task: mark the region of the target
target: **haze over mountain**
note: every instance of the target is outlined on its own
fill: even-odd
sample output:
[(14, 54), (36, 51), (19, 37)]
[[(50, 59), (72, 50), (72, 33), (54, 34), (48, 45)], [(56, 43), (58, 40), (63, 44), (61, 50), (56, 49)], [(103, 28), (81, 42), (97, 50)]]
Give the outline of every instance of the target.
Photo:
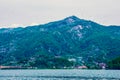
[[(119, 56), (120, 56), (120, 26), (107, 26), (101, 25), (92, 21), (81, 19), (75, 16), (71, 16), (61, 20), (57, 21), (48, 23), (43, 25), (30, 26), (23, 28), (20, 27), (16, 28), (4, 28), (0, 29), (0, 65), (17, 66), (29, 66), (41, 68), (51, 68), (55, 67), (58, 68), (62, 68), (66, 66), (68, 67), (73, 65), (73, 63), (77, 64), (74, 66), (84, 65), (90, 68), (94, 68), (97, 66), (98, 68), (99, 63), (103, 63), (105, 64), (109, 61)], [(73, 60), (72, 62), (70, 61)]]

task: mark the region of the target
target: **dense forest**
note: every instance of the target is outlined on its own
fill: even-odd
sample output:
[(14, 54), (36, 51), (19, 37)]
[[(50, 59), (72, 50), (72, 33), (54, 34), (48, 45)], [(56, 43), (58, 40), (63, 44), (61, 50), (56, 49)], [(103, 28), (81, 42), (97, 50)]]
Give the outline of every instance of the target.
[(20, 27), (16, 28), (4, 28), (0, 29), (0, 65), (5, 66), (18, 66), (42, 68), (79, 68), (79, 66), (85, 66), (92, 69), (97, 68), (97, 69), (102, 68), (119, 69), (120, 63), (120, 58), (116, 58), (120, 55), (120, 26), (104, 26), (89, 20), (80, 19), (75, 16), (71, 16), (61, 20), (53, 22), (52, 22), (42, 25), (29, 26), (24, 28)]
[(120, 69), (120, 57), (118, 57), (108, 62), (108, 69)]

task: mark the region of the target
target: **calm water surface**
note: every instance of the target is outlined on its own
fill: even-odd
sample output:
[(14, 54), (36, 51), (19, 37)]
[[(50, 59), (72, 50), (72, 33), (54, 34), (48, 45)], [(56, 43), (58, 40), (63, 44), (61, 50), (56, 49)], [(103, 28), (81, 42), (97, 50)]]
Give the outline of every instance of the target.
[(79, 70), (76, 69), (72, 70), (0, 70), (0, 80), (120, 80), (120, 70)]

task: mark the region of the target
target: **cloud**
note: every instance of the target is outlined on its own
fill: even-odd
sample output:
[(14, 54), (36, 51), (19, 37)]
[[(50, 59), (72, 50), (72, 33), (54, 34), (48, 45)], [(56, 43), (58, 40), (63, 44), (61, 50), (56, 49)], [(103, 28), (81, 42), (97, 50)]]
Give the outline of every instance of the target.
[[(57, 20), (62, 19), (68, 16), (75, 15), (81, 18), (96, 21), (102, 24), (108, 25), (113, 24), (120, 25), (120, 15), (119, 17), (120, 11), (120, 4), (119, 6), (120, 0), (0, 0), (0, 24), (1, 22), (0, 27), (7, 26), (11, 27), (18, 26), (30, 25), (30, 24), (35, 22), (36, 23), (42, 24), (45, 23)], [(15, 24), (16, 23), (18, 24)], [(13, 25), (10, 25), (11, 24)]]
[(10, 25), (6, 25), (0, 26), (0, 28), (11, 28), (22, 27), (26, 27), (20, 24), (12, 24)]

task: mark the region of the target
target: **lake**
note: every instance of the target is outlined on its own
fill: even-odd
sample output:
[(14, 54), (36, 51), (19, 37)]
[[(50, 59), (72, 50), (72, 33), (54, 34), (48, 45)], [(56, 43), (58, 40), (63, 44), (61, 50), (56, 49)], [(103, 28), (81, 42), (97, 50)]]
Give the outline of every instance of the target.
[(51, 70), (47, 69), (45, 70), (0, 70), (0, 80), (120, 80), (120, 70), (81, 70), (77, 69), (63, 70)]

